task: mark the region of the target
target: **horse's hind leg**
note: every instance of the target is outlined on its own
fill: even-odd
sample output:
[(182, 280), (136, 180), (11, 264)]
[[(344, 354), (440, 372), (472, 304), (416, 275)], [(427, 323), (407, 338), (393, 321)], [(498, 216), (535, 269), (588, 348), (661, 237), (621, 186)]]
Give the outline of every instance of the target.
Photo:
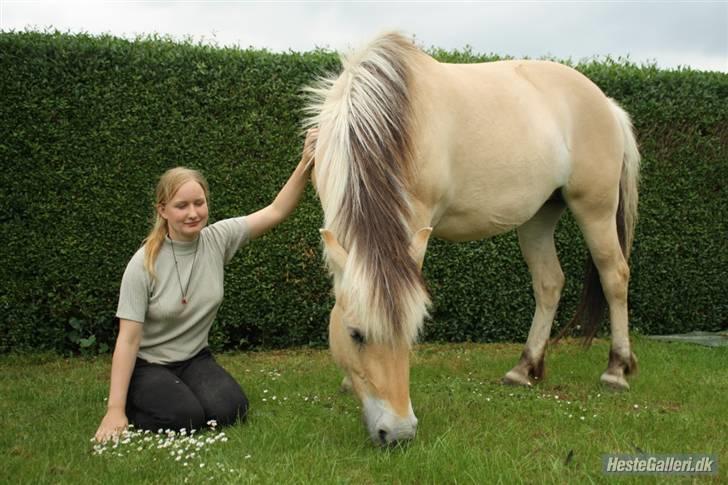
[(536, 307), (526, 345), (518, 364), (505, 375), (503, 382), (507, 384), (528, 385), (543, 378), (545, 350), (564, 284), (564, 275), (559, 263), (554, 242), (554, 231), (565, 205), (559, 201), (552, 201), (545, 204), (536, 215), (517, 230), (520, 248), (531, 274)]
[(567, 203), (583, 233), (594, 264), (598, 271), (603, 293), (608, 305), (612, 340), (608, 367), (601, 377), (603, 383), (618, 389), (628, 389), (629, 385), (624, 377), (636, 371), (637, 361), (631, 350), (628, 332), (628, 286), (630, 271), (620, 244), (616, 221), (617, 203), (605, 204), (604, 199), (594, 198), (591, 202), (587, 198), (567, 199)]

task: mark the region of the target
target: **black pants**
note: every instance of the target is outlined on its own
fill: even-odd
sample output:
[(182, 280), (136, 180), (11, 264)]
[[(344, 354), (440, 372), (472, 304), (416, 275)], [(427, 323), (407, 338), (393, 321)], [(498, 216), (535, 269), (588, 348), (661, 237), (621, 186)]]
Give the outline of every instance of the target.
[(221, 426), (232, 424), (239, 418), (244, 420), (248, 409), (248, 401), (242, 389), (232, 376), (218, 364), (208, 349), (203, 349), (200, 353), (186, 361), (165, 365), (149, 363), (141, 358), (137, 358), (128, 393), (126, 411), (129, 421), (138, 429), (148, 429), (154, 431), (160, 429), (202, 429), (209, 420), (215, 420)]

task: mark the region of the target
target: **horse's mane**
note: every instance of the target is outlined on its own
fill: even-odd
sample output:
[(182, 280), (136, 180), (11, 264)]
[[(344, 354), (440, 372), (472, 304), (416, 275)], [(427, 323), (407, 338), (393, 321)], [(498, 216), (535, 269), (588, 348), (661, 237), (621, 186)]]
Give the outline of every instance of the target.
[(420, 270), (409, 253), (411, 234), (409, 223), (411, 218), (410, 187), (414, 172), (412, 130), (411, 87), (412, 65), (422, 53), (407, 38), (395, 33), (381, 35), (357, 53), (342, 57), (343, 71), (340, 76), (324, 79), (315, 87), (309, 89), (313, 99), (308, 108), (311, 114), (308, 123), (319, 127), (315, 172), (316, 186), (324, 211), (326, 227), (332, 231), (350, 255), (342, 274), (333, 274), (338, 291), (345, 296), (347, 309), (369, 341), (392, 342), (402, 339), (409, 343), (415, 340), (427, 311), (429, 299)]

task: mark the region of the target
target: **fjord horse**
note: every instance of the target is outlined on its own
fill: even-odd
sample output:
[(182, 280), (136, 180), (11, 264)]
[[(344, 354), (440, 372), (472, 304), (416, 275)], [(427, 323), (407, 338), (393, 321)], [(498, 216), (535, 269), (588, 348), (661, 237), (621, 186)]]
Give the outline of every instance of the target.
[(369, 434), (376, 443), (386, 444), (414, 437), (417, 423), (409, 396), (409, 353), (428, 312), (429, 298), (420, 271), (430, 234), (454, 242), (482, 239), (516, 229), (522, 254), (531, 272), (536, 309), (521, 360), (504, 376), (505, 383), (529, 385), (543, 376), (544, 354), (564, 282), (554, 243), (554, 228), (567, 206), (582, 230), (596, 274), (587, 294), (608, 305), (612, 340), (608, 366), (600, 381), (617, 388), (629, 388), (625, 376), (637, 369), (628, 334), (628, 260), (637, 213), (637, 189), (640, 159), (629, 116), (586, 77), (570, 67), (547, 61), (505, 61), (476, 64), (448, 64), (437, 62), (398, 33), (382, 35), (356, 53), (343, 58), (343, 72), (312, 87), (309, 124), (319, 126), (314, 183), (324, 211), (326, 229), (321, 229), (327, 263), (333, 278), (336, 303), (330, 314), (329, 333), (332, 355), (347, 374), (346, 381), (361, 400)]

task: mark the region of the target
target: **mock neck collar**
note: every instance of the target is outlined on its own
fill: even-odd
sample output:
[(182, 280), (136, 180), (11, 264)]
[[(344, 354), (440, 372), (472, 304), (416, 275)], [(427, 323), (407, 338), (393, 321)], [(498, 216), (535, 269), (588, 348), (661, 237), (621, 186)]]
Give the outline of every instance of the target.
[(185, 255), (194, 254), (196, 250), (199, 240), (199, 234), (196, 239), (191, 241), (173, 240), (167, 234), (165, 237), (165, 245), (172, 249), (172, 244), (175, 254), (180, 255)]

